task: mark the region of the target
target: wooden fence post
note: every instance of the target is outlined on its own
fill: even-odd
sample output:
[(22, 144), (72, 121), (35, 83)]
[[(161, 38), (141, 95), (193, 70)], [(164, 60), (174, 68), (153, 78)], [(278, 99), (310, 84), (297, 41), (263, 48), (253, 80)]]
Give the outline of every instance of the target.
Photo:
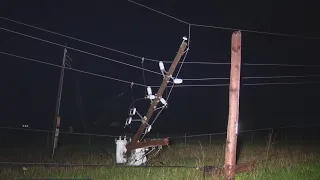
[(88, 144), (90, 148), (91, 146), (91, 135), (89, 133), (88, 140)]
[(252, 130), (252, 144), (254, 144), (254, 132)]
[(187, 133), (185, 133), (185, 146), (187, 143)]

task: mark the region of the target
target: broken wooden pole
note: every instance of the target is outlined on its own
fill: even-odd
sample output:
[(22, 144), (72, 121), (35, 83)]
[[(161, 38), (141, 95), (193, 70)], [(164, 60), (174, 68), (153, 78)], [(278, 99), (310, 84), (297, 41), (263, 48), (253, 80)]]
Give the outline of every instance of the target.
[(166, 88), (168, 83), (171, 79), (176, 67), (180, 60), (182, 56), (185, 52), (185, 50), (187, 46), (186, 40), (184, 39), (180, 46), (179, 50), (168, 72), (164, 74), (163, 81), (158, 91), (154, 100), (152, 100), (152, 102), (150, 106), (143, 122), (137, 132), (134, 136), (131, 142), (126, 145), (127, 150), (131, 150), (130, 149), (129, 147), (133, 147), (129, 144), (137, 143), (139, 140), (146, 127), (156, 108)]
[[(57, 140), (58, 142), (58, 138), (57, 134), (59, 134), (58, 128), (57, 125), (58, 120), (59, 122), (60, 123), (60, 112), (61, 98), (63, 85), (64, 75), (65, 67), (67, 52), (67, 48), (64, 48), (63, 58), (62, 62), (62, 66), (60, 71), (60, 75), (58, 91), (56, 102), (56, 106), (55, 117), (53, 123), (53, 130), (54, 132), (52, 136), (52, 159), (54, 156), (55, 151)], [(59, 127), (60, 125), (59, 123)]]
[(237, 139), (237, 132), (239, 113), (239, 100), (240, 84), (241, 50), (241, 31), (237, 31), (232, 34), (231, 55), (231, 70), (230, 75), (229, 98), (229, 115), (228, 120), (227, 137), (226, 141), (225, 160), (225, 180), (234, 180), (235, 178), (236, 157)]
[(165, 139), (160, 139), (148, 141), (142, 142), (131, 143), (126, 146), (126, 148), (132, 150), (132, 149), (145, 148), (149, 147), (164, 146), (169, 144), (169, 138), (163, 138)]

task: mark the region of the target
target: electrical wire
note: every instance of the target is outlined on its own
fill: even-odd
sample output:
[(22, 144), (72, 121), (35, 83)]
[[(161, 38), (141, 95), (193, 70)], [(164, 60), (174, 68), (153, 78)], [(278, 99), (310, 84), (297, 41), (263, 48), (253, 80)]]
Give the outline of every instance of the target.
[[(160, 60), (150, 59), (152, 58), (146, 58), (139, 56), (138, 56), (121, 51), (120, 51), (110, 48), (93, 43), (76, 38), (58, 33), (41, 28), (23, 23), (0, 16), (0, 19), (8, 20), (9, 21), (24, 25), (30, 27), (47, 32), (58, 35), (85, 43), (110, 50), (120, 53), (137, 58), (141, 59), (142, 58), (147, 61), (160, 62)], [(313, 67), (313, 66), (317, 67), (320, 66), (320, 65), (305, 65), (285, 64), (266, 64), (268, 63), (261, 64), (247, 63), (243, 63), (243, 65), (248, 66), (308, 66)], [(186, 64), (192, 64), (211, 65), (230, 65), (230, 63), (214, 62), (199, 62), (195, 61), (193, 62), (183, 62)], [(25, 36), (24, 35), (24, 34), (16, 32), (11, 31), (11, 30), (0, 27), (0, 29), (14, 33)], [(163, 61), (161, 62), (168, 63), (172, 63), (172, 61)], [(36, 38), (36, 40), (40, 40), (40, 38)], [(54, 43), (54, 45), (58, 45), (57, 43)], [(47, 43), (51, 43), (49, 42), (48, 42), (45, 40)], [(59, 46), (63, 46), (61, 45), (59, 43)], [(190, 23), (189, 26), (191, 27)], [(181, 62), (180, 62), (178, 63), (183, 63)]]
[[(143, 58), (147, 61), (157, 62), (157, 63), (161, 61), (159, 60), (153, 59), (140, 56), (132, 54), (122, 51), (111, 48), (87, 41), (77, 38), (59, 33), (42, 28), (28, 24), (24, 23), (14, 20), (5, 17), (1, 17), (0, 15), (0, 19), (6, 20), (12, 22), (29, 27), (46, 32), (57, 35), (63, 37), (78, 41), (79, 42), (85, 43), (88, 44), (105, 49), (109, 50), (126, 55), (136, 58), (142, 59)], [(223, 64), (231, 64), (229, 63), (223, 63), (205, 62), (185, 62), (188, 64), (218, 64), (216, 65)], [(173, 63), (170, 61), (163, 61), (161, 62), (168, 63)], [(179, 63), (181, 63), (180, 61)]]
[(293, 67), (319, 67), (320, 65), (314, 64), (316, 65), (311, 65), (295, 64), (267, 64), (265, 63), (261, 64), (247, 63), (243, 63), (244, 66), (278, 66)]
[[(296, 78), (313, 77), (320, 77), (320, 75), (295, 75), (297, 76), (291, 75), (293, 76), (287, 75), (289, 76), (258, 76), (246, 77), (242, 77), (242, 79), (270, 79), (287, 78)], [(216, 80), (228, 80), (231, 78), (227, 77), (211, 77), (207, 78), (203, 78), (187, 79), (183, 79), (183, 81), (199, 81)]]
[(320, 75), (298, 75), (296, 76), (271, 76), (261, 77), (257, 76), (251, 77), (244, 77), (241, 79), (268, 79), (283, 78), (297, 78), (312, 77), (319, 77)]
[[(254, 86), (271, 85), (290, 85), (307, 84), (320, 84), (320, 81), (318, 81), (313, 82), (282, 82), (266, 83), (244, 83), (241, 85), (248, 86)], [(185, 87), (218, 87), (227, 86), (228, 88), (229, 84), (202, 84), (200, 85), (176, 85), (173, 87), (182, 87), (180, 88)]]
[(78, 106), (80, 113), (81, 118), (80, 116), (80, 118), (82, 122), (85, 132), (86, 133), (87, 133), (87, 129), (84, 118), (84, 113), (82, 101), (83, 101), (82, 98), (80, 91), (79, 81), (80, 80), (76, 79), (76, 98)]
[[(129, 84), (133, 83), (131, 82), (124, 80), (106, 76), (98, 74), (85, 71), (76, 69), (74, 68), (65, 67), (65, 69), (73, 71), (91, 75), (96, 76), (98, 77), (112, 80), (128, 84)], [(47, 65), (61, 68), (63, 66), (50, 63), (46, 62), (37, 60), (35, 59), (24, 57), (0, 51), (0, 55), (1, 54), (22, 59), (31, 61), (44, 64)], [(263, 85), (267, 85), (294, 84), (316, 84), (320, 83), (320, 82), (294, 82), (292, 83), (252, 83), (249, 84), (247, 83), (242, 84), (246, 86)], [(200, 85), (175, 85), (174, 87), (214, 87), (225, 86), (229, 86), (229, 84), (202, 84)], [(146, 87), (145, 85), (137, 83), (134, 83), (136, 85), (142, 87)], [(167, 100), (171, 93), (170, 94), (170, 91), (167, 98)], [(160, 87), (158, 86), (150, 86), (153, 87)], [(173, 86), (166, 86), (168, 87), (172, 87)]]
[(146, 98), (139, 98), (135, 100), (130, 104), (128, 112), (129, 115), (130, 112), (131, 107), (132, 109), (132, 105), (133, 107), (135, 103), (140, 100), (146, 100)]
[(189, 24), (188, 22), (182, 20), (172, 16), (159, 11), (151, 8), (147, 6), (141, 4), (131, 0), (127, 0), (130, 2), (145, 8), (158, 13), (170, 18), (173, 19), (182, 23)]
[(229, 30), (236, 31), (240, 31), (244, 32), (260, 34), (271, 35), (278, 36), (289, 37), (302, 38), (307, 39), (320, 40), (320, 37), (304, 36), (294, 34), (284, 33), (269, 32), (265, 31), (252, 30), (246, 29), (239, 29), (226, 27), (218, 26), (207, 25), (197, 24), (191, 24), (192, 26), (199, 27), (209, 28), (216, 29)]
[(85, 132), (86, 133), (87, 133), (87, 129), (84, 118), (84, 113), (82, 101), (82, 97), (80, 93), (79, 85), (77, 79), (76, 82), (77, 80), (76, 84), (77, 82), (76, 88), (77, 94), (78, 106), (80, 113), (81, 118), (80, 116), (80, 118), (82, 122)]
[(262, 34), (278, 36), (291, 37), (300, 38), (311, 39), (320, 40), (320, 37), (302, 36), (293, 34), (283, 33), (277, 33), (273, 32), (261, 31), (245, 29), (234, 28), (218, 26), (209, 25), (205, 25), (192, 23), (187, 22), (172, 16), (157, 10), (153, 9), (149, 7), (134, 1), (130, 0), (127, 0), (130, 2), (139, 6), (147, 9), (157, 13), (175, 20), (192, 26), (199, 27), (208, 28), (225, 30), (240, 31), (251, 33)]
[[(129, 84), (133, 83), (128, 81), (115, 78), (102, 75), (89, 72), (81, 70), (80, 70), (73, 68), (65, 67), (65, 69), (66, 69), (78, 72), (95, 76), (103, 78), (108, 79), (125, 83)], [(0, 51), (0, 55), (1, 54), (5, 55), (22, 59), (31, 61), (48, 65), (60, 68), (64, 66), (53, 64), (54, 63), (50, 63), (42, 61), (41, 61), (34, 59), (20, 56)], [(142, 87), (146, 87), (143, 84), (135, 83), (134, 84)]]
[(242, 85), (249, 86), (254, 86), (269, 85), (291, 85), (306, 84), (319, 84), (320, 82), (276, 82), (272, 83), (246, 83)]
[[(142, 69), (141, 67), (137, 66), (127, 63), (122, 62), (111, 58), (106, 57), (92, 53), (82, 50), (81, 50), (68, 46), (67, 49), (70, 49), (79, 52), (96, 57), (106, 60), (110, 61), (124, 65), (138, 69)], [(61, 44), (46, 40), (29, 35), (25, 34), (15, 31), (11, 30), (1, 27), (0, 26), (0, 30), (3, 30), (12, 33), (27, 37), (33, 39), (37, 40), (51, 44), (62, 47), (65, 47), (65, 45), (61, 45)], [(148, 69), (145, 69), (145, 71), (152, 73), (157, 74), (162, 76), (162, 74)]]
[[(143, 66), (144, 62), (144, 58), (142, 58), (141, 64), (143, 71), (142, 69), (143, 81), (145, 86), (147, 86), (146, 83), (146, 81), (144, 69), (144, 64)], [(143, 91), (145, 92), (145, 97), (147, 95), (146, 92), (147, 91)]]
[[(77, 38), (70, 36), (55, 32), (42, 28), (35, 26), (24, 23), (14, 20), (5, 17), (1, 17), (0, 15), (0, 19), (6, 20), (12, 22), (29, 27), (39, 30), (56, 35), (70, 39), (80, 42), (95, 46), (101, 48), (105, 49), (119, 53), (136, 58), (137, 58), (141, 59), (142, 57), (122, 51), (111, 48), (87, 41)], [(159, 60), (147, 59), (151, 61), (159, 62)]]
[(131, 83), (130, 87), (130, 91), (131, 95), (132, 103), (134, 106), (134, 101), (135, 103), (134, 98), (133, 89), (134, 83)]

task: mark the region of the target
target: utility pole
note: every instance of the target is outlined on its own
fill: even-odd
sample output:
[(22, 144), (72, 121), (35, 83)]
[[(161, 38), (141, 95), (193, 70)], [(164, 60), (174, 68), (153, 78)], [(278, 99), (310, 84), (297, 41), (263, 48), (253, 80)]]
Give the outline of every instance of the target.
[(226, 144), (225, 159), (225, 180), (235, 180), (236, 155), (237, 141), (237, 133), (239, 113), (239, 106), (240, 78), (241, 56), (241, 31), (237, 31), (232, 34), (231, 55), (231, 69), (230, 76), (229, 99), (229, 111), (228, 124)]
[(53, 133), (52, 144), (52, 158), (53, 158), (55, 151), (57, 145), (59, 132), (60, 124), (60, 109), (61, 97), (63, 85), (64, 75), (65, 65), (67, 50), (67, 48), (64, 48), (63, 58), (62, 63), (62, 65), (60, 73), (60, 77), (58, 91), (57, 99), (56, 104), (55, 119), (54, 117), (53, 125), (55, 133)]
[[(137, 144), (148, 123), (154, 112), (166, 88), (168, 83), (172, 76), (174, 72), (176, 67), (185, 51), (185, 50), (187, 46), (186, 39), (184, 39), (180, 46), (179, 50), (168, 72), (164, 75), (162, 84), (161, 84), (160, 88), (159, 88), (155, 98), (152, 102), (145, 117), (145, 118), (142, 123), (136, 134), (134, 136), (131, 142), (126, 145), (127, 150), (129, 151), (132, 149), (134, 149), (135, 145), (133, 144)], [(168, 139), (164, 139), (164, 143), (167, 144)]]

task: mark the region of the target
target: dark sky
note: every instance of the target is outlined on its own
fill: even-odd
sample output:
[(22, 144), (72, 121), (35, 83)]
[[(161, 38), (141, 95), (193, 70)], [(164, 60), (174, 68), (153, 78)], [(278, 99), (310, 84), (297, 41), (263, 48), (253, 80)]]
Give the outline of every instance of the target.
[[(6, 0), (1, 2), (1, 16), (95, 43), (143, 57), (166, 61), (172, 61), (179, 47), (183, 36), (188, 36), (188, 25), (176, 21), (136, 5), (125, 0), (116, 0), (100, 2), (74, 1), (44, 1), (34, 2)], [(290, 1), (253, 1), (249, 3), (225, 1), (191, 1), (171, 0), (155, 1), (139, 0), (138, 2), (191, 23), (291, 34), (303, 36), (317, 36), (320, 29), (316, 18), (319, 14), (314, 5), (303, 1), (294, 2)], [(72, 124), (79, 133), (83, 130), (82, 118), (90, 132), (116, 133), (121, 134), (126, 131), (133, 133), (140, 124), (136, 123), (129, 129), (123, 129), (129, 105), (132, 101), (132, 95), (136, 99), (144, 96), (145, 89), (134, 85), (132, 94), (128, 84), (66, 70), (61, 104), (62, 128), (65, 129)], [(1, 126), (19, 127), (24, 123), (30, 124), (32, 128), (51, 129), (54, 116), (60, 69), (0, 54), (1, 64)], [(243, 129), (315, 124), (319, 118), (317, 111), (317, 103), (320, 99), (318, 93), (320, 89), (319, 84), (305, 84), (301, 85), (285, 85), (241, 86), (240, 111), (240, 122)], [(155, 132), (176, 132), (183, 133), (220, 132), (225, 130), (228, 117), (228, 87), (185, 87), (174, 89), (170, 101), (169, 108), (162, 113), (153, 128)], [(242, 63), (319, 64), (318, 59), (319, 40), (252, 33), (242, 31)], [(185, 61), (217, 62), (230, 63), (231, 30), (191, 27), (190, 50)], [(0, 30), (0, 51), (61, 65), (64, 48)], [(144, 83), (142, 71), (137, 69), (78, 52), (70, 49), (67, 54), (73, 59), (72, 67), (78, 69), (142, 84)], [(141, 66), (141, 59), (128, 56), (10, 22), (0, 19), (0, 26), (9, 29), (41, 38), (134, 65)], [(242, 66), (241, 76), (277, 76), (318, 74), (318, 67)], [(184, 78), (229, 77), (230, 65), (212, 65), (184, 64), (179, 77)], [(320, 81), (319, 77), (299, 78), (243, 80), (242, 83), (283, 82), (299, 82)], [(145, 71), (145, 79), (148, 85), (160, 85), (162, 77)], [(211, 81), (185, 81), (184, 84), (226, 84), (229, 80), (213, 80)], [(141, 100), (136, 104), (140, 113), (145, 114), (150, 102)], [(158, 63), (145, 61), (143, 67), (159, 72)], [(114, 121), (121, 123), (118, 128), (110, 128), (109, 124)], [(79, 112), (79, 106), (84, 110)], [(124, 92), (121, 97), (116, 96)], [(77, 100), (80, 95), (82, 100)]]

